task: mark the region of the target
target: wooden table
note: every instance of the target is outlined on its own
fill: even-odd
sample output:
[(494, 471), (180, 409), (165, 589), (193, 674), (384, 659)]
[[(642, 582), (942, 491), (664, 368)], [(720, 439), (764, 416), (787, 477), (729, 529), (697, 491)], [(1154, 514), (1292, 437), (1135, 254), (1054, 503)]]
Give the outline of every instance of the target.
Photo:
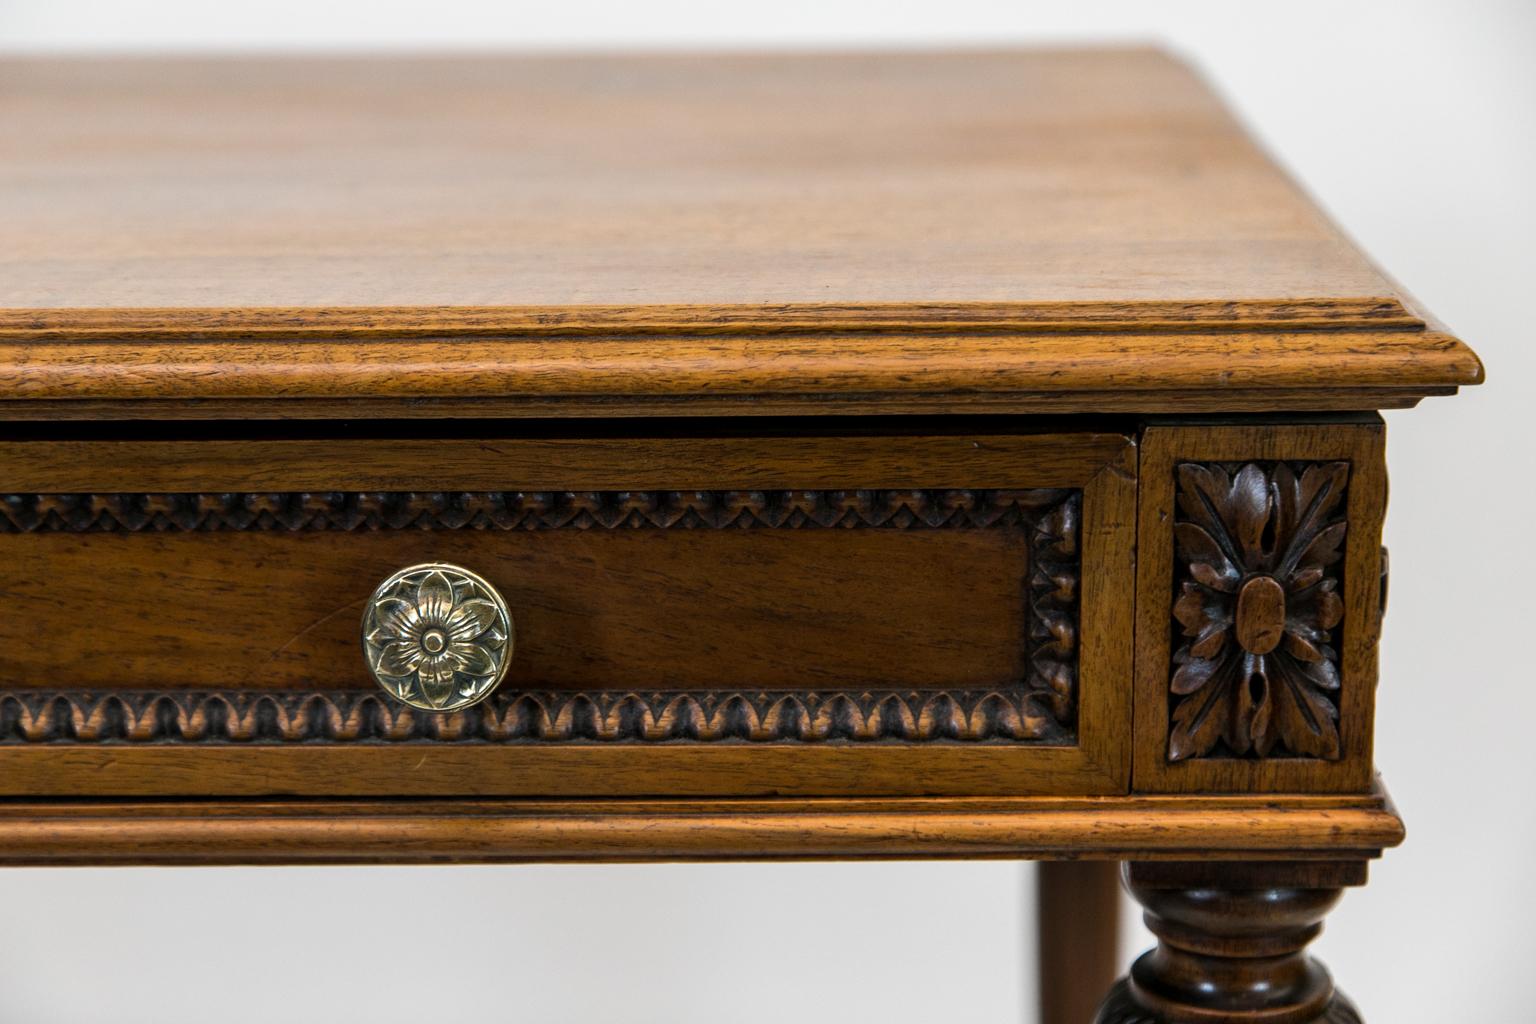
[(949, 55), (611, 58), (26, 60), (0, 64), (0, 427), (0, 860), (15, 865), (995, 857), (1065, 862), (1043, 875), (1050, 1024), (1089, 1013), (1114, 943), (1100, 863), (1118, 863), (1160, 941), (1107, 996), (1099, 1021), (1353, 1021), (1355, 1012), (1303, 949), (1332, 903), (1403, 830), (1371, 762), (1377, 643), (1385, 600), (1383, 410), (1480, 381), (1478, 359), (1383, 277), (1250, 142), (1190, 71), (1156, 51)]

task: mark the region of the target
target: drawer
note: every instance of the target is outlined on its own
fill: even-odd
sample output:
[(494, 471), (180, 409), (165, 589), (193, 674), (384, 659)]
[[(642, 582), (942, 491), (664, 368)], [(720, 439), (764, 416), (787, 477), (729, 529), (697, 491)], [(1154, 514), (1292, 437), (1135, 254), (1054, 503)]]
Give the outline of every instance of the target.
[[(30, 440), (0, 446), (0, 598), (0, 793), (76, 795), (966, 795), (1123, 792), (1128, 778), (1135, 447), (1116, 432), (1057, 433), (728, 436)], [(428, 563), (462, 567), (505, 601), (512, 625), (506, 675), (483, 702), (445, 712), (414, 707), (376, 684), (361, 635), (376, 586), (399, 570)], [(414, 602), (424, 578), (419, 572), (395, 596)]]

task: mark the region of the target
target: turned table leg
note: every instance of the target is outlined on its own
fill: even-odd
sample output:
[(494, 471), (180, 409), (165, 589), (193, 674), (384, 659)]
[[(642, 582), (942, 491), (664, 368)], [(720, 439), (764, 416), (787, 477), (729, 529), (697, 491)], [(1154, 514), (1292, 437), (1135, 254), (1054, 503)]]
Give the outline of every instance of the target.
[(1098, 1024), (1361, 1024), (1357, 1010), (1335, 987), (1327, 970), (1304, 951), (1321, 930), (1323, 917), (1336, 903), (1344, 886), (1364, 884), (1364, 863), (1208, 863), (1180, 864), (1129, 863), (1124, 870), (1125, 887), (1143, 907), (1145, 922), (1158, 939), (1158, 946), (1140, 957), (1098, 1010)]
[(1118, 974), (1119, 864), (1111, 861), (1044, 861), (1037, 864), (1038, 981), (1041, 1024), (1089, 1024), (1102, 994)]

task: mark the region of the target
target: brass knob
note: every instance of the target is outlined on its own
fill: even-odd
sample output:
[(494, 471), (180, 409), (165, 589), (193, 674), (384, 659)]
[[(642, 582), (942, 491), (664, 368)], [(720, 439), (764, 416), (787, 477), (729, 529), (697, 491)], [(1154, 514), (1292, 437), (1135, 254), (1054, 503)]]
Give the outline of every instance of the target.
[(402, 568), (380, 583), (367, 603), (362, 624), (362, 647), (369, 670), (380, 687), (396, 699), (424, 711), (447, 712), (471, 706), (487, 697), (504, 678), (513, 653), (513, 622), (505, 600), (487, 581), (467, 569), (446, 563), (429, 563)]

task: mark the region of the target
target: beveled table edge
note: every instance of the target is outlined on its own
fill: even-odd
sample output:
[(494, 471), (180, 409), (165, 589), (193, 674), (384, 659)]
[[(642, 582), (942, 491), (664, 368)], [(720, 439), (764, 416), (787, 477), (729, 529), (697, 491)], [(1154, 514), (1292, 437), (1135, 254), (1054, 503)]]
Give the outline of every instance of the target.
[(936, 331), (940, 332), (1177, 329), (1392, 328), (1423, 329), (1425, 318), (1396, 296), (1275, 297), (1142, 300), (1042, 300), (949, 302), (833, 302), (581, 304), (548, 306), (190, 307), (0, 307), (0, 337), (36, 338), (147, 337), (338, 337), (479, 334), (559, 335), (835, 331), (866, 332)]
[(1379, 779), (1371, 793), (1355, 795), (853, 799), (416, 800), (104, 801), (0, 803), (0, 864), (259, 864), (872, 859), (895, 858), (1334, 861), (1372, 858), (1405, 838), (1402, 822)]

